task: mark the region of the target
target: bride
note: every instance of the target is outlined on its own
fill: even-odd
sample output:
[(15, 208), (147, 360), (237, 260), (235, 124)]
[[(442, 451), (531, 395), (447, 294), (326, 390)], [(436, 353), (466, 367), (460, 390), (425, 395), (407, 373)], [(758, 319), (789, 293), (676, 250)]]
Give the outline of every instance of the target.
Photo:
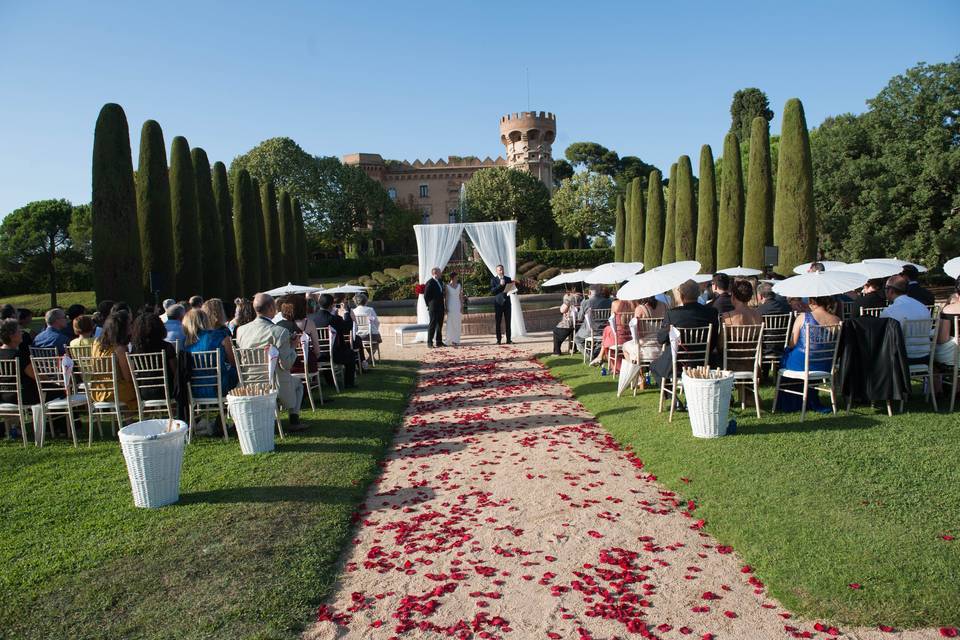
[(449, 281), (445, 286), (446, 330), (447, 340), (453, 345), (458, 346), (461, 339), (462, 313), (465, 297), (457, 273), (454, 272), (449, 275)]

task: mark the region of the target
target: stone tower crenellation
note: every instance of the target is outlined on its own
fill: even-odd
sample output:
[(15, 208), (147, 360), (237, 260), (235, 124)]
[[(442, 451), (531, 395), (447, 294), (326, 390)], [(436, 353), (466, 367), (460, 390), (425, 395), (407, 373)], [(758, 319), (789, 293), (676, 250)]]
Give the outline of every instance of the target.
[(552, 193), (553, 189), (553, 171), (552, 144), (556, 138), (556, 117), (553, 113), (529, 111), (504, 115), (500, 121), (501, 141), (506, 148), (506, 160), (509, 167), (525, 171), (539, 178)]

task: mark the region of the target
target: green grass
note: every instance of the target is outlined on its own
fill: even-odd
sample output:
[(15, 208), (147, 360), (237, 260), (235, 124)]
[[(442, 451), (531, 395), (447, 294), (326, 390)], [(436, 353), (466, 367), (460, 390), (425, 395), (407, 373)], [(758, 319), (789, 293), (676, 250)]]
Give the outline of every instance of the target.
[(288, 437), (270, 454), (242, 457), (237, 440), (198, 438), (186, 449), (179, 504), (157, 510), (134, 509), (120, 447), (114, 439), (75, 449), (62, 440), (41, 449), (8, 442), (0, 447), (0, 638), (293, 638), (311, 621), (317, 604), (328, 593), (337, 572), (339, 555), (352, 530), (351, 516), (378, 468), (401, 418), (415, 380), (416, 362), (385, 362), (359, 379), (359, 389), (339, 394), (326, 407), (303, 415), (312, 425), (306, 433)]
[[(862, 625), (888, 624), (903, 627), (960, 624), (960, 470), (956, 458), (960, 445), (960, 415), (934, 414), (925, 404), (908, 405), (908, 413), (891, 417), (857, 406), (851, 414), (813, 415), (800, 424), (798, 414), (756, 415), (732, 411), (738, 423), (738, 435), (710, 440), (693, 439), (687, 414), (680, 412), (671, 425), (657, 410), (657, 391), (617, 399), (615, 377), (601, 377), (597, 369), (585, 367), (579, 357), (545, 357), (544, 362), (618, 441), (633, 448), (662, 483), (697, 503), (696, 517), (706, 519), (706, 531), (737, 550), (773, 594), (789, 609), (808, 617)], [(953, 543), (943, 540), (944, 533), (958, 537)], [(768, 390), (764, 407), (770, 408), (771, 395)], [(863, 585), (858, 591), (849, 587), (850, 582)]]
[[(34, 293), (3, 297), (0, 301), (0, 305), (8, 303), (18, 308), (25, 308), (41, 315), (50, 308), (50, 296), (48, 291), (47, 293)], [(57, 300), (60, 307), (64, 309), (74, 304), (81, 304), (93, 311), (96, 306), (94, 291), (80, 291), (78, 292), (58, 292)]]

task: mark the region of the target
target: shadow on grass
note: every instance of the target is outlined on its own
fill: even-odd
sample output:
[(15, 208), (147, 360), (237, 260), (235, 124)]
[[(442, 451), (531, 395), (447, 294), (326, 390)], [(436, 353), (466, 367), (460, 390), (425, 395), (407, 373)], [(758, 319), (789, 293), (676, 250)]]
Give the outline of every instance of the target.
[(290, 502), (322, 503), (331, 504), (350, 504), (356, 501), (355, 491), (348, 487), (321, 485), (271, 485), (267, 486), (239, 487), (181, 494), (179, 505), (192, 504), (259, 503)]
[(383, 447), (369, 444), (340, 442), (319, 441), (312, 439), (289, 443), (277, 441), (275, 452), (280, 453), (349, 453), (375, 455), (382, 451)]
[(736, 435), (751, 435), (793, 433), (810, 433), (820, 431), (842, 431), (874, 428), (882, 425), (881, 420), (862, 416), (856, 416), (840, 414), (825, 414), (819, 419), (808, 420), (804, 422), (799, 422), (799, 413), (796, 420), (788, 422), (755, 424), (745, 425), (739, 428)]

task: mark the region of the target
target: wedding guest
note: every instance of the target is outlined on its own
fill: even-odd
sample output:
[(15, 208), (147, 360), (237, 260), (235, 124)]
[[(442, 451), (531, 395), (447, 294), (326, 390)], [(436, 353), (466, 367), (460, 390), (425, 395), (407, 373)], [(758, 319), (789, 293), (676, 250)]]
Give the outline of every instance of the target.
[(757, 288), (757, 296), (760, 303), (757, 309), (761, 316), (772, 315), (777, 315), (790, 313), (792, 309), (785, 298), (776, 294), (773, 289), (773, 285), (769, 283), (760, 283)]
[(17, 319), (17, 309), (11, 304), (7, 303), (0, 306), (0, 321), (8, 319)]
[(188, 303), (190, 308), (195, 309), (201, 309), (204, 301), (203, 297), (198, 295), (194, 295), (189, 299)]
[(603, 329), (600, 353), (590, 362), (590, 366), (597, 366), (606, 361), (608, 350), (616, 345), (621, 345), (632, 338), (629, 327), (628, 321), (622, 321), (620, 314), (628, 314), (632, 317), (636, 305), (635, 301), (616, 299), (611, 304), (610, 320)]
[[(358, 329), (357, 335), (363, 339), (367, 339), (371, 344), (378, 344), (382, 343), (382, 337), (380, 333), (380, 321), (375, 309), (368, 305), (368, 294), (360, 292), (354, 295), (354, 301), (356, 305), (352, 311), (355, 316), (364, 316), (368, 318), (369, 330), (363, 329)], [(372, 357), (371, 353), (368, 357)]]
[[(664, 318), (668, 307), (656, 297), (650, 297), (639, 300), (634, 312), (634, 318), (638, 320), (635, 331), (636, 337), (623, 344), (624, 359), (634, 362), (651, 362), (657, 359), (662, 352), (662, 348), (657, 337), (658, 329), (651, 323), (639, 321), (643, 319), (651, 319)], [(645, 378), (641, 376), (639, 382), (641, 389), (645, 388)]]
[[(16, 360), (20, 371), (20, 393), (23, 404), (30, 405), (40, 403), (39, 394), (35, 380), (35, 374), (28, 354), (21, 347), (23, 336), (23, 332), (17, 320), (12, 318), (5, 318), (0, 323), (0, 360)], [(0, 402), (12, 404), (17, 402), (16, 392), (9, 390), (0, 394)]]
[(920, 285), (918, 281), (919, 275), (919, 271), (915, 265), (909, 264), (903, 266), (901, 275), (908, 280), (907, 295), (921, 302), (923, 305), (930, 306), (935, 303), (935, 297), (929, 290)]
[(160, 316), (161, 321), (165, 323), (167, 322), (168, 318), (166, 311), (169, 308), (175, 305), (176, 301), (173, 299), (167, 298), (169, 299), (165, 299), (162, 303), (162, 307), (164, 311)]
[(178, 349), (182, 348), (185, 338), (182, 327), (182, 319), (185, 314), (185, 307), (179, 304), (175, 304), (166, 309), (168, 320), (163, 323), (167, 331), (166, 340), (175, 345)]
[(733, 283), (731, 300), (733, 307), (731, 311), (721, 314), (721, 322), (727, 326), (735, 326), (758, 325), (763, 324), (762, 316), (758, 309), (753, 309), (747, 305), (753, 296), (753, 285), (747, 280), (738, 280)]
[(97, 305), (97, 309), (92, 316), (96, 327), (94, 334), (94, 338), (99, 338), (104, 323), (109, 315), (114, 303), (112, 300), (103, 300)]
[(73, 304), (68, 307), (66, 311), (67, 321), (67, 325), (64, 330), (64, 334), (71, 340), (76, 337), (73, 327), (74, 320), (79, 317), (86, 314), (86, 308), (80, 304)]
[(63, 309), (57, 308), (52, 308), (45, 315), (46, 328), (35, 336), (33, 340), (32, 346), (39, 348), (55, 348), (58, 355), (63, 355), (66, 347), (70, 340), (65, 334), (64, 330), (67, 325), (67, 317)]
[[(176, 349), (172, 343), (167, 340), (168, 333), (165, 325), (155, 313), (143, 313), (134, 318), (130, 332), (131, 353), (136, 354), (162, 353), (165, 366), (167, 370), (167, 379), (171, 399), (177, 398), (178, 382), (178, 365)], [(164, 400), (164, 390), (158, 387), (147, 387), (141, 389), (141, 400)]]
[[(333, 331), (333, 362), (344, 366), (344, 384), (348, 387), (355, 387), (356, 358), (349, 341), (349, 328), (345, 319), (335, 312), (333, 297), (329, 294), (321, 294), (319, 301), (319, 309), (312, 319), (318, 328), (330, 327)], [(326, 353), (321, 356), (326, 358)]]
[(565, 294), (564, 294), (560, 308), (561, 319), (553, 331), (553, 355), (561, 355), (561, 346), (564, 341), (568, 340), (575, 330), (576, 318), (575, 314), (582, 301), (582, 295), (573, 288), (569, 286)]
[(76, 337), (71, 340), (69, 344), (70, 348), (81, 346), (90, 346), (94, 341), (93, 335), (96, 327), (91, 316), (87, 315), (82, 315), (73, 320), (73, 329)]
[[(833, 298), (827, 296), (823, 297), (813, 297), (808, 300), (809, 309), (794, 322), (792, 331), (781, 361), (781, 369), (789, 371), (804, 371), (808, 348), (804, 327), (831, 326), (840, 324), (841, 319), (830, 310), (834, 302)], [(780, 393), (775, 399), (776, 411), (791, 412), (800, 411), (803, 405), (800, 396), (790, 393)], [(819, 356), (817, 351), (823, 349), (811, 348), (809, 360), (809, 370), (829, 371), (832, 363), (832, 353)], [(821, 405), (816, 390), (807, 395), (807, 410), (824, 411), (830, 410)], [(802, 387), (801, 382), (783, 381), (780, 388)]]
[(222, 300), (218, 298), (210, 298), (203, 303), (202, 308), (207, 317), (209, 329), (226, 329), (229, 336), (230, 332), (227, 325), (227, 317)]
[[(881, 312), (880, 317), (892, 318), (901, 323), (901, 328), (905, 321), (916, 320), (931, 320), (931, 312), (923, 302), (909, 295), (908, 290), (908, 281), (905, 276), (899, 275), (888, 278), (885, 287), (885, 294), (890, 304)], [(907, 357), (910, 364), (917, 364), (919, 360), (929, 356), (929, 346), (917, 343), (907, 345)]]
[(251, 301), (238, 297), (235, 301), (235, 316), (230, 322), (228, 327), (235, 336), (238, 328), (254, 320), (256, 317)]
[(676, 296), (680, 302), (679, 306), (672, 308), (665, 313), (663, 323), (657, 334), (658, 343), (667, 347), (650, 368), (662, 378), (670, 378), (672, 374), (672, 353), (670, 346), (670, 328), (694, 328), (708, 326), (712, 327), (709, 350), (711, 354), (716, 351), (717, 339), (719, 327), (719, 316), (715, 305), (704, 306), (698, 303), (699, 288), (696, 282), (692, 280), (688, 280), (676, 288)]
[(33, 343), (33, 334), (31, 330), (31, 326), (33, 318), (33, 314), (31, 310), (24, 308), (19, 308), (17, 311), (17, 319), (22, 331), (23, 336), (22, 337), (21, 349), (29, 355), (29, 348)]
[[(610, 309), (612, 304), (606, 289), (601, 285), (595, 284), (590, 286), (589, 290), (588, 299), (581, 305), (577, 316), (577, 320), (579, 327), (575, 335), (574, 342), (579, 351), (583, 352), (585, 349), (585, 339), (592, 334), (601, 335), (602, 327), (592, 327), (589, 318), (592, 310)], [(591, 358), (594, 354), (590, 354)]]
[[(298, 341), (302, 343), (304, 335), (307, 339), (307, 345), (304, 349), (304, 354), (307, 360), (307, 370), (312, 373), (318, 370), (319, 362), (323, 349), (315, 323), (307, 314), (307, 301), (304, 295), (288, 296), (289, 302), (284, 304), (292, 305), (292, 312), (289, 316), (293, 319), (295, 346)], [(295, 374), (301, 374), (305, 371), (303, 361), (299, 356), (291, 371)]]
[(712, 287), (715, 295), (714, 299), (710, 301), (709, 306), (713, 307), (718, 313), (725, 313), (733, 310), (733, 306), (729, 292), (731, 281), (730, 276), (724, 273), (716, 273), (713, 278), (712, 283)]
[(862, 315), (864, 309), (886, 307), (887, 301), (884, 292), (884, 283), (882, 279), (878, 278), (868, 280), (861, 290), (861, 295), (854, 300), (854, 304), (852, 310), (852, 316), (856, 317)]
[[(185, 338), (184, 349), (190, 353), (209, 351), (218, 351), (221, 367), (221, 391), (225, 395), (238, 385), (238, 371), (235, 365), (235, 356), (229, 331), (225, 326), (214, 327), (208, 315), (201, 309), (192, 309), (184, 316), (183, 327)], [(216, 397), (216, 388), (203, 386), (193, 390), (194, 397), (209, 398)], [(203, 382), (212, 382), (210, 379)]]
[(949, 303), (940, 311), (937, 339), (937, 344), (935, 352), (935, 361), (941, 364), (952, 366), (956, 362), (958, 355), (957, 336), (954, 332), (955, 328), (955, 319), (960, 317), (960, 278), (956, 279), (955, 290), (951, 297)]
[(274, 319), (274, 324), (283, 328), (290, 332), (291, 336), (294, 336), (298, 332), (298, 328), (294, 319), (294, 304), (291, 302), (282, 301), (279, 306), (279, 313)]
[[(119, 397), (116, 401), (124, 404), (129, 408), (136, 408), (136, 396), (128, 361), (126, 356), (130, 339), (130, 323), (129, 314), (123, 311), (106, 316), (100, 336), (93, 343), (91, 353), (92, 357), (108, 357), (113, 356), (117, 375)], [(103, 390), (92, 393), (94, 400), (98, 402), (115, 402), (112, 391)]]

